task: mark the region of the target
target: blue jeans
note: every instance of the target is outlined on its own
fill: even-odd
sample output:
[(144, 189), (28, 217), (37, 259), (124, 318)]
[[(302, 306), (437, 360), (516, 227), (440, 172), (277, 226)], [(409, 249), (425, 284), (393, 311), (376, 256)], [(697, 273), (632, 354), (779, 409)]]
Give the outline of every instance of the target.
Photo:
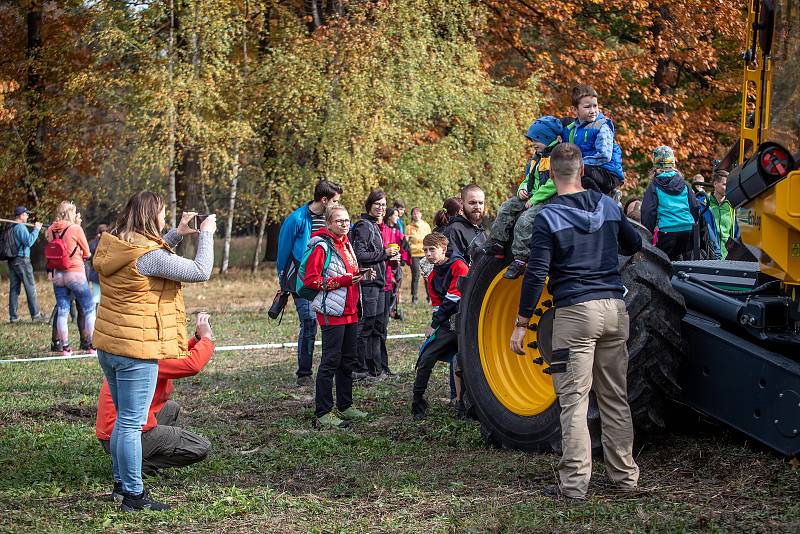
[(293, 297), (300, 323), (300, 329), (298, 337), (298, 369), (296, 373), (297, 377), (312, 376), (312, 371), (314, 346), (317, 329), (316, 315), (311, 306), (311, 302), (300, 297), (293, 293)]
[(95, 319), (95, 307), (92, 294), (85, 277), (76, 277), (74, 273), (65, 273), (57, 272), (54, 278), (54, 291), (56, 299), (56, 324), (57, 336), (63, 346), (68, 346), (69, 342), (67, 327), (70, 313), (71, 301), (74, 297), (77, 306), (82, 310), (83, 324), (79, 324), (81, 339), (91, 345)]
[(40, 313), (37, 303), (36, 296), (35, 280), (31, 262), (29, 258), (22, 257), (18, 257), (8, 261), (10, 283), (9, 302), (9, 320), (14, 321), (18, 320), (18, 300), (22, 283), (24, 285), (29, 311), (32, 318), (37, 317)]
[(142, 427), (147, 421), (149, 408), (155, 391), (158, 373), (158, 360), (145, 360), (126, 357), (98, 351), (98, 360), (108, 382), (111, 395), (117, 414), (109, 445), (111, 452), (114, 481), (122, 483), (123, 491), (132, 494), (141, 494), (144, 488), (142, 478)]

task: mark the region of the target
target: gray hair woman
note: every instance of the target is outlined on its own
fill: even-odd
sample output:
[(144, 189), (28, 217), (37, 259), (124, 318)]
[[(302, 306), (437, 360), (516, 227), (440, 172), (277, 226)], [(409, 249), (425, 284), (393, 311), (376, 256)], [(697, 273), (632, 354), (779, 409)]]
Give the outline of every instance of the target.
[[(315, 293), (312, 304), (322, 331), (322, 354), (316, 377), (315, 406), (316, 426), (341, 428), (349, 426), (349, 421), (365, 419), (369, 414), (352, 407), (352, 374), (357, 368), (357, 340), (360, 303), (360, 292), (359, 283), (370, 270), (360, 270), (355, 253), (347, 237), (350, 226), (348, 211), (342, 207), (334, 206), (326, 210), (326, 227), (312, 234), (309, 244), (302, 281), (305, 288)], [(340, 416), (333, 415), (333, 381), (336, 385), (336, 406)]]

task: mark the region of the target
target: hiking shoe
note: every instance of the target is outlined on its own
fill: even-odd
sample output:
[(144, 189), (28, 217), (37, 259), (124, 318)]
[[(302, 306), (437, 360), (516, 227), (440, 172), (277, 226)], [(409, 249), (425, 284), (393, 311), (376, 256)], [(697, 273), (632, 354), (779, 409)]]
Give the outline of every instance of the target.
[(463, 401), (455, 400), (451, 403), (451, 407), (455, 414), (457, 418), (462, 419), (467, 419), (465, 407)]
[(504, 276), (505, 279), (509, 279), (513, 280), (521, 276), (524, 272), (528, 263), (523, 260), (515, 259), (509, 266)]
[(312, 376), (299, 376), (297, 379), (297, 386), (300, 387), (307, 387), (313, 385), (313, 380)]
[(124, 497), (124, 493), (122, 487), (122, 483), (115, 481), (113, 487), (112, 494), (111, 492), (111, 497), (114, 502), (121, 503)]
[(357, 409), (351, 406), (345, 410), (340, 412), (341, 419), (348, 421), (355, 420), (363, 420), (369, 417), (368, 413)]
[(145, 510), (162, 511), (171, 510), (170, 506), (166, 504), (157, 502), (150, 499), (147, 491), (143, 491), (141, 494), (137, 495), (123, 492), (123, 499), (121, 505), (121, 510), (125, 512), (136, 512)]
[(480, 249), (483, 254), (488, 256), (503, 257), (505, 256), (505, 244), (495, 239), (491, 239), (485, 246)]
[(549, 484), (544, 486), (543, 491), (543, 495), (555, 499), (561, 499), (565, 500), (569, 502), (582, 502), (586, 501), (586, 496), (577, 497), (566, 495), (561, 491), (560, 486), (553, 484)]
[(350, 426), (348, 422), (341, 419), (329, 412), (320, 417), (315, 420), (315, 427), (322, 429), (327, 428), (347, 428)]
[(425, 419), (427, 415), (428, 403), (424, 398), (418, 398), (413, 400), (412, 405), (412, 413), (414, 421), (421, 421)]

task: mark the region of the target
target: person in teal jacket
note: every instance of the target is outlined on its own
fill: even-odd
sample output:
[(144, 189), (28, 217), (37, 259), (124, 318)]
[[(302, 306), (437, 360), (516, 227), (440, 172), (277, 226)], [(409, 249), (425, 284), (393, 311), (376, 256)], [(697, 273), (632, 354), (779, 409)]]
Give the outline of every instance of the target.
[(660, 146), (653, 151), (653, 178), (646, 190), (642, 201), (641, 214), (642, 224), (654, 234), (654, 244), (668, 255), (671, 260), (688, 259), (692, 248), (693, 231), (701, 206), (681, 174), (676, 168), (676, 160), (673, 150), (667, 146)]
[(40, 222), (35, 223), (33, 229), (29, 231), (26, 225), (30, 213), (25, 206), (17, 206), (15, 210), (15, 219), (16, 223), (13, 228), (12, 233), (17, 245), (17, 257), (8, 260), (10, 285), (9, 298), (9, 322), (14, 323), (19, 321), (18, 312), (18, 302), (21, 286), (25, 289), (29, 311), (34, 321), (40, 321), (45, 319), (37, 304), (34, 274), (30, 258), (30, 249), (37, 240), (42, 226)]
[(303, 205), (290, 214), (281, 226), (278, 243), (277, 268), (281, 289), (292, 293), (300, 324), (298, 339), (298, 369), (296, 373), (298, 386), (313, 386), (312, 371), (314, 345), (317, 327), (316, 317), (311, 307), (311, 303), (295, 293), (296, 281), (299, 264), (306, 250), (311, 234), (325, 226), (324, 214), (326, 207), (338, 205), (342, 194), (342, 187), (333, 182), (322, 180), (316, 184), (313, 200)]

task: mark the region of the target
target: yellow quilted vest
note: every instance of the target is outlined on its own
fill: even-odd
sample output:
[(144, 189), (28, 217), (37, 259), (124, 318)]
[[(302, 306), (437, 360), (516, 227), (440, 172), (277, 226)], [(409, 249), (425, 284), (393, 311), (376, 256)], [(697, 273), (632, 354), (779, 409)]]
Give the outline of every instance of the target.
[(188, 356), (186, 325), (187, 324), (181, 283), (161, 278), (143, 276), (136, 270), (136, 262), (142, 254), (163, 248), (171, 252), (169, 246), (161, 240), (156, 241), (135, 233), (132, 242), (123, 241), (105, 231), (102, 235), (92, 263), (100, 278), (101, 298), (98, 308), (93, 339), (93, 343), (96, 348), (115, 355), (141, 359), (160, 359), (183, 358)]

